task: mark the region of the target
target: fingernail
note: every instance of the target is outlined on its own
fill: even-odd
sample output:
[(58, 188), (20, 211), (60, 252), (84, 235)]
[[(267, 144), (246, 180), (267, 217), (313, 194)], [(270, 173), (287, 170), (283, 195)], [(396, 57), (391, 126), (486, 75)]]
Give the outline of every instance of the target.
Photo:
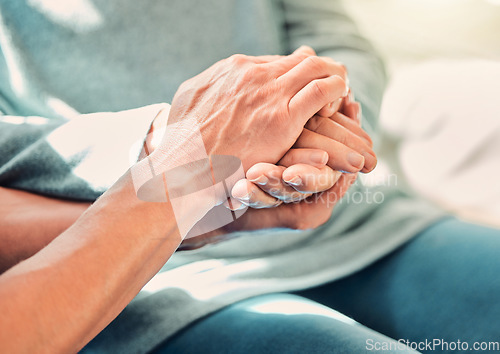
[(242, 203), (239, 203), (241, 204), (237, 207), (229, 208), (229, 210), (234, 211), (239, 211), (244, 209), (248, 207), (248, 206)]
[(227, 208), (232, 211), (237, 211), (246, 208), (246, 205), (241, 202), (235, 198), (231, 198), (227, 203), (225, 203), (226, 208)]
[(362, 109), (361, 105), (359, 105), (359, 109), (357, 115), (358, 122), (359, 120), (361, 123), (362, 115)]
[(264, 175), (262, 175), (257, 178), (249, 181), (261, 185), (266, 185), (269, 181), (269, 179)]
[(239, 200), (244, 202), (248, 202), (250, 199), (250, 194), (246, 194), (245, 196), (239, 197), (233, 197)]
[(351, 152), (347, 154), (347, 161), (355, 168), (359, 170), (363, 168), (365, 160), (365, 158), (361, 155), (357, 153)]
[(376, 165), (376, 160), (373, 155), (372, 155), (367, 152), (363, 152), (362, 155), (364, 156), (365, 160), (367, 163), (365, 167), (370, 171), (374, 169)]
[(322, 151), (314, 151), (313, 153), (312, 151), (310, 158), (313, 163), (324, 165), (327, 163), (328, 159), (328, 155), (326, 152)]
[(298, 176), (296, 176), (290, 180), (284, 180), (286, 183), (291, 185), (298, 186), (302, 184), (302, 179)]

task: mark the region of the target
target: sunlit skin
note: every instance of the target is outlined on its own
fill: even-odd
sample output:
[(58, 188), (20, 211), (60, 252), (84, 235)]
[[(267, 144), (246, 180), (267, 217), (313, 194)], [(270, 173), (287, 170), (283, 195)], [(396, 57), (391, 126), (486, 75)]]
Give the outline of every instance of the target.
[[(0, 341), (3, 352), (74, 352), (79, 350), (108, 324), (158, 271), (182, 242), (170, 203), (148, 203), (137, 199), (129, 171), (92, 205), (55, 200), (18, 191), (0, 189), (3, 210), (12, 210), (0, 222), (3, 226), (0, 241), (0, 252), (12, 255), (2, 267), (4, 271), (0, 278)], [(269, 164), (267, 173), (283, 164), (291, 169), (282, 171), (284, 180), (312, 172), (296, 162), (308, 159), (296, 152), (286, 154), (299, 141), (308, 120), (324, 107), (344, 97), (346, 85), (342, 77), (332, 74), (333, 65), (312, 59), (310, 49), (302, 49), (289, 56), (274, 59), (238, 56), (221, 61), (180, 87), (172, 103), (170, 114), (178, 118), (197, 117), (209, 154), (222, 153), (239, 157), (247, 170), (261, 162)], [(286, 207), (298, 206), (306, 212), (307, 204), (293, 203), (254, 212), (283, 213), (281, 217), (270, 217), (274, 227), (288, 226)], [(334, 190), (356, 177), (357, 170), (343, 174), (338, 181), (328, 180)], [(241, 220), (240, 228), (249, 229), (256, 228), (253, 208)], [(192, 211), (202, 216), (214, 206), (202, 198)], [(160, 146), (150, 155), (161, 160), (165, 149), (183, 147), (180, 140), (178, 146)], [(33, 244), (27, 236), (35, 232), (42, 239)], [(313, 172), (323, 176), (329, 166), (325, 165)], [(34, 223), (21, 217), (27, 215), (38, 215)], [(266, 95), (256, 94), (256, 87), (263, 88)], [(214, 107), (226, 107), (222, 116)], [(319, 191), (327, 186), (306, 186)], [(271, 122), (262, 117), (279, 117)], [(343, 148), (355, 149), (354, 143)], [(355, 132), (345, 124), (346, 131)], [(328, 164), (333, 163), (329, 152)], [(28, 258), (15, 265), (11, 265), (24, 258)], [(327, 208), (318, 203), (316, 208)], [(231, 230), (225, 228), (219, 235)], [(270, 126), (262, 131), (263, 124)], [(307, 148), (318, 148), (312, 144)], [(331, 213), (331, 207), (324, 214)], [(46, 212), (37, 214), (43, 208)]]

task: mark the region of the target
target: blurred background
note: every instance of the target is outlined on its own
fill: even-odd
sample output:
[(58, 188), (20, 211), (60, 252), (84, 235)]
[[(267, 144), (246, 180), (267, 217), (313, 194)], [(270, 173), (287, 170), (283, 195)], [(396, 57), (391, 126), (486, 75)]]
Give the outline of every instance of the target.
[(398, 185), (432, 200), (463, 218), (500, 227), (500, 0), (344, 0), (345, 5), (365, 36), (369, 38), (386, 60), (390, 78), (381, 113), (382, 139), (378, 149), (380, 161), (375, 173), (364, 177), (365, 183), (374, 184), (396, 180), (383, 177), (389, 175), (396, 176)]
[(344, 0), (345, 5), (356, 20), (364, 35), (372, 40), (385, 57), (391, 72), (405, 66), (436, 58), (481, 58), (500, 61), (500, 0), (349, 0)]

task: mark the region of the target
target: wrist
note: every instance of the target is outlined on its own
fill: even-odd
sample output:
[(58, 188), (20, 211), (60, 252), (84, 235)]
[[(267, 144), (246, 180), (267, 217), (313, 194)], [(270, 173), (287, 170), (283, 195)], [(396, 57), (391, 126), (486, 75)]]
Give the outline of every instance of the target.
[(188, 118), (176, 121), (168, 121), (169, 110), (165, 110), (158, 113), (152, 126), (151, 133), (147, 142), (155, 151), (149, 150), (150, 155), (132, 167), (131, 172), (133, 182), (138, 198), (144, 201), (155, 202), (167, 202), (171, 205), (179, 231), (182, 237), (192, 237), (215, 229), (234, 221), (234, 216), (227, 208), (214, 208), (227, 200), (230, 196), (230, 192), (235, 182), (245, 177), (241, 160), (233, 156), (218, 155), (208, 156), (204, 141), (197, 120)]

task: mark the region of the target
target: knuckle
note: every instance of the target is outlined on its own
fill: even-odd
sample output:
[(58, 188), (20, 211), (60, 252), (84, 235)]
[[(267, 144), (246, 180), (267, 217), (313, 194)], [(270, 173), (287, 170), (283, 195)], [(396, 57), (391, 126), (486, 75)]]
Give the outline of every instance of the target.
[(327, 89), (325, 85), (324, 81), (318, 80), (314, 80), (311, 82), (313, 93), (313, 94), (317, 99), (324, 100), (328, 98)]
[(294, 224), (294, 229), (299, 230), (306, 230), (312, 228), (312, 226), (309, 221), (305, 218), (301, 218), (303, 217), (295, 219)]
[(316, 54), (315, 50), (311, 47), (307, 45), (303, 45), (300, 49), (301, 49), (300, 52), (309, 55), (316, 55)]
[(347, 76), (347, 70), (346, 66), (342, 63), (335, 60), (329, 57), (322, 57), (325, 62), (332, 68), (332, 73), (334, 73), (344, 78), (344, 80)]
[(303, 53), (298, 55), (298, 59), (301, 61), (303, 61), (308, 58), (311, 57), (311, 54), (307, 53)]
[(236, 66), (240, 66), (247, 62), (248, 60), (247, 56), (246, 56), (242, 54), (234, 54), (228, 58), (228, 61), (232, 64)]
[(190, 80), (187, 80), (183, 82), (179, 85), (178, 90), (180, 92), (182, 92), (187, 91), (190, 86)]
[(342, 77), (345, 78), (347, 78), (348, 75), (347, 68), (345, 65), (341, 63), (337, 63), (338, 66)]
[(326, 63), (322, 58), (315, 56), (309, 56), (304, 60), (309, 70), (314, 70), (314, 71), (319, 73), (324, 72), (326, 67)]

